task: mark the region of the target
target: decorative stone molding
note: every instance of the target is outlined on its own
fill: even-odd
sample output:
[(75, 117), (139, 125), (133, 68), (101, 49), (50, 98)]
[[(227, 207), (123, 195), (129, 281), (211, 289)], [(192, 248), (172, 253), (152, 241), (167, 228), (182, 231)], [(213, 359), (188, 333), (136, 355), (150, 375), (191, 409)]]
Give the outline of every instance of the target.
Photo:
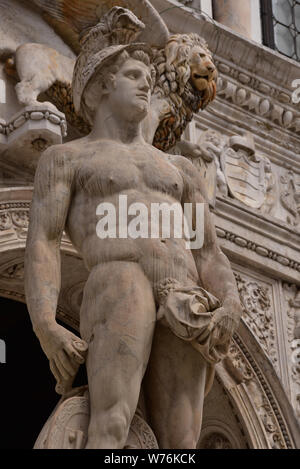
[[(285, 92), (277, 86), (276, 87), (271, 84), (271, 82), (267, 82), (266, 80), (260, 79), (255, 75), (249, 73), (245, 73), (245, 70), (241, 70), (231, 64), (226, 63), (221, 60), (217, 60), (216, 63), (219, 71), (222, 75), (226, 75), (230, 77), (239, 82), (242, 86), (246, 86), (250, 88), (254, 91), (261, 93), (265, 99), (269, 98), (277, 100), (283, 104), (292, 104), (292, 93)], [(270, 106), (266, 102), (262, 107), (261, 111), (266, 111), (261, 114), (264, 115), (268, 111)], [(294, 106), (291, 108), (294, 109)], [(242, 93), (238, 93), (241, 95)]]
[(6, 140), (9, 144), (17, 129), (21, 129), (27, 123), (33, 124), (41, 121), (45, 126), (45, 120), (54, 125), (59, 127), (59, 132), (64, 138), (67, 134), (67, 126), (66, 121), (63, 114), (58, 111), (49, 110), (45, 104), (45, 109), (43, 109), (42, 102), (40, 107), (33, 108), (28, 106), (24, 108), (25, 109), (18, 113), (7, 123), (0, 123), (0, 134), (11, 138)]
[(298, 271), (300, 272), (300, 263), (288, 258), (281, 255), (271, 250), (266, 247), (259, 245), (252, 241), (241, 237), (233, 233), (223, 229), (224, 228), (217, 227), (216, 229), (218, 238), (225, 239), (243, 248), (253, 251), (257, 254), (262, 257), (269, 258), (282, 265)]
[(0, 153), (5, 152), (7, 159), (16, 165), (22, 163), (23, 166), (32, 168), (36, 166), (40, 154), (49, 146), (62, 143), (62, 137), (66, 137), (67, 131), (65, 116), (57, 110), (52, 105), (40, 103), (39, 105), (33, 106), (27, 106), (12, 117), (10, 121), (6, 123), (4, 122), (0, 123)]
[[(283, 103), (278, 104), (274, 97), (267, 98), (264, 92), (255, 91), (250, 88), (237, 83), (224, 77), (219, 77), (218, 84), (218, 97), (224, 99), (245, 110), (254, 114), (258, 117), (272, 122), (273, 124), (300, 135), (300, 114), (295, 108), (282, 104)], [(269, 86), (262, 83), (259, 84), (255, 82), (256, 86), (259, 86), (259, 90), (269, 89), (270, 94), (272, 89)], [(290, 100), (290, 98), (286, 93), (280, 94), (281, 99)], [(221, 67), (219, 63), (219, 68), (227, 70), (228, 66), (224, 64)], [(239, 74), (240, 77), (242, 75), (245, 80), (247, 80), (247, 76), (243, 74)], [(238, 74), (237, 70), (234, 71)]]

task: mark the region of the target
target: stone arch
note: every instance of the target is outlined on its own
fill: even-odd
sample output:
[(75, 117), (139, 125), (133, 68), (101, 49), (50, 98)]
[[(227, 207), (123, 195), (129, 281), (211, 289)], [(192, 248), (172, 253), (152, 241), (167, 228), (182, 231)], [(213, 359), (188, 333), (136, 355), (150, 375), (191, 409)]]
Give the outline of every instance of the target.
[[(290, 449), (299, 447), (298, 435), (299, 431), (297, 422), (285, 391), (271, 363), (267, 358), (260, 346), (246, 325), (242, 322), (237, 334), (235, 334), (228, 357), (222, 363), (217, 366), (216, 379), (223, 387), (231, 403), (234, 412), (242, 427), (248, 447), (255, 449)], [(230, 440), (228, 430), (225, 435), (232, 445), (233, 438)], [(220, 433), (220, 427), (213, 430)]]

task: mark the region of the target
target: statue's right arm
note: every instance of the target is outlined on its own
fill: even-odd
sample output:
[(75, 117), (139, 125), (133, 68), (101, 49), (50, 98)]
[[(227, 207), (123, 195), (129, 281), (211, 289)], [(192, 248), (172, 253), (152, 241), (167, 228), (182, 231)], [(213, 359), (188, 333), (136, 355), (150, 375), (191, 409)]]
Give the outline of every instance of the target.
[(51, 147), (42, 155), (37, 168), (34, 185), (34, 190), (30, 213), (30, 219), (25, 256), (25, 285), (26, 299), (34, 330), (49, 328), (54, 325), (58, 298), (60, 287), (60, 243), (70, 202), (72, 177), (70, 168), (60, 147)]
[(70, 150), (65, 150), (65, 146), (53, 146), (44, 152), (40, 159), (36, 173), (25, 256), (25, 290), (27, 303), (34, 331), (39, 339), (42, 347), (50, 362), (50, 367), (58, 383), (68, 380), (75, 375), (78, 368), (78, 363), (84, 362), (84, 354), (78, 351), (78, 344), (84, 348), (86, 344), (77, 337), (56, 322), (56, 311), (61, 282), (61, 273), (60, 244), (71, 199), (73, 172)]

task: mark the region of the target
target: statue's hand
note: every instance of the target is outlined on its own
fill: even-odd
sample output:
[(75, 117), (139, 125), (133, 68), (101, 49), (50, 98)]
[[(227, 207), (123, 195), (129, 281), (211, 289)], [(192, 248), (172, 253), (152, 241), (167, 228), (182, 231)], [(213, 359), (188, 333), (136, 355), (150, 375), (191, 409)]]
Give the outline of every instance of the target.
[(50, 363), (50, 368), (57, 382), (56, 391), (60, 394), (65, 394), (71, 387), (80, 365), (84, 363), (88, 347), (87, 343), (63, 327), (56, 323), (45, 331), (37, 330), (37, 335), (40, 341), (42, 349), (48, 358)]
[(241, 306), (238, 304), (232, 304), (230, 308), (224, 305), (224, 306), (215, 310), (212, 321), (210, 327), (211, 332), (212, 330), (212, 341), (213, 345), (223, 344), (229, 341), (232, 337), (234, 333), (237, 329), (239, 325), (241, 314)]

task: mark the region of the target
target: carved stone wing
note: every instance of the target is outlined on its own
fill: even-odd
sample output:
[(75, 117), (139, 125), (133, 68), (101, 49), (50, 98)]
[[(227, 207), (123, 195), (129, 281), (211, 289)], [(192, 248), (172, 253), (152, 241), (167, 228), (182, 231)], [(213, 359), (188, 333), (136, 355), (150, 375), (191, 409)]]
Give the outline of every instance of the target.
[(139, 36), (139, 41), (143, 42), (147, 42), (154, 46), (164, 47), (169, 35), (168, 28), (158, 13), (148, 0), (50, 0), (25, 0), (29, 4), (33, 4), (39, 8), (43, 13), (45, 18), (62, 38), (71, 46), (77, 54), (79, 50), (78, 35), (85, 29), (95, 25), (104, 14), (114, 6), (118, 6), (130, 9), (146, 26), (146, 30)]

